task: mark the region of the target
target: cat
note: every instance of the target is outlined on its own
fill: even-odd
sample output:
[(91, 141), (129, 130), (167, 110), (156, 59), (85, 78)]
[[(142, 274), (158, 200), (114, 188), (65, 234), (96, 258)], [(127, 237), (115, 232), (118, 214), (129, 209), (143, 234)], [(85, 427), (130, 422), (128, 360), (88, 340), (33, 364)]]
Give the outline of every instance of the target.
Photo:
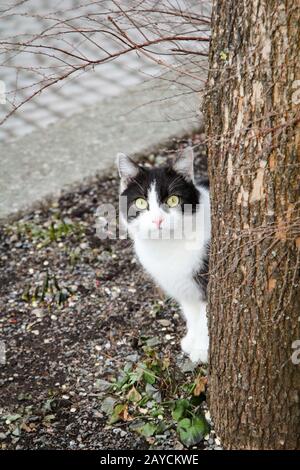
[(179, 303), (187, 326), (187, 332), (181, 341), (182, 351), (189, 356), (192, 362), (206, 363), (208, 359), (208, 350), (209, 342), (206, 312), (210, 234), (210, 206), (209, 191), (206, 184), (195, 185), (193, 166), (194, 155), (192, 149), (189, 147), (170, 164), (155, 168), (148, 168), (139, 165), (123, 153), (117, 154), (117, 164), (120, 177), (120, 217), (134, 243), (135, 251), (140, 262), (153, 279), (167, 294)]

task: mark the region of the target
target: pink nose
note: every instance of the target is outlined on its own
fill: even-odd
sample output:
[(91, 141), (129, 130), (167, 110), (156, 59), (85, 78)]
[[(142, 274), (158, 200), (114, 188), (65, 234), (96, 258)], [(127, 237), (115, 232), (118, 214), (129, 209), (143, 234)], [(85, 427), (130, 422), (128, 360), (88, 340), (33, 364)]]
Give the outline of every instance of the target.
[(161, 228), (160, 227), (163, 221), (163, 218), (159, 217), (160, 218), (157, 218), (152, 221), (156, 226), (157, 228)]

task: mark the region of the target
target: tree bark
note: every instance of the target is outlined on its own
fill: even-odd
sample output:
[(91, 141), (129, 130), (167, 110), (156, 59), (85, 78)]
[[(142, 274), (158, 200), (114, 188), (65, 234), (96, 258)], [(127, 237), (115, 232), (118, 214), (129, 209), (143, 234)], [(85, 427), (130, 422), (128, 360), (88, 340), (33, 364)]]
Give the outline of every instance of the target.
[(295, 449), (300, 447), (300, 292), (299, 288), (300, 220), (299, 199), (300, 107), (300, 0), (215, 0), (213, 5), (212, 36), (209, 61), (210, 65), (204, 109), (206, 117), (206, 125), (212, 208), (212, 234), (209, 293), (210, 363), (210, 408), (216, 431), (226, 449)]

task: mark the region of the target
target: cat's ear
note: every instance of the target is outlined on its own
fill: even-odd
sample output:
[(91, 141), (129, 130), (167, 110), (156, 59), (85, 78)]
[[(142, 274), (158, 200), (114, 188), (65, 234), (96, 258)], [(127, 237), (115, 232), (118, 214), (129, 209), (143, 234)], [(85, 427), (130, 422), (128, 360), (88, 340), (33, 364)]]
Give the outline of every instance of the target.
[(173, 164), (173, 169), (178, 173), (185, 177), (185, 179), (189, 180), (190, 181), (194, 181), (194, 164), (193, 166), (194, 158), (194, 153), (192, 147), (188, 147), (178, 156)]
[(117, 156), (117, 163), (119, 174), (121, 178), (124, 183), (128, 183), (130, 179), (134, 178), (138, 173), (139, 172), (139, 168), (137, 164), (126, 155), (122, 153), (118, 153)]

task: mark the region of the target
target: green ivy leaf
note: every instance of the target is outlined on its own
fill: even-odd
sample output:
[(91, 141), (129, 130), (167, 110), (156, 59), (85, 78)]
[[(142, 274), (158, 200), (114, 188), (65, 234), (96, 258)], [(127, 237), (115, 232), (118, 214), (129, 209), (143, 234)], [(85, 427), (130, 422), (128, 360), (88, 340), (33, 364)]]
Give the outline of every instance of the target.
[(133, 386), (129, 391), (127, 395), (127, 399), (132, 402), (135, 403), (139, 402), (142, 398), (141, 394), (139, 393), (137, 389)]
[(148, 383), (152, 385), (154, 384), (156, 380), (155, 376), (151, 371), (147, 370), (146, 369), (143, 373), (143, 379), (144, 379), (146, 383)]
[(154, 435), (157, 429), (157, 427), (155, 424), (151, 423), (147, 423), (141, 427), (138, 431), (142, 436), (146, 437), (150, 437)]
[(203, 416), (195, 416), (191, 419), (185, 418), (179, 421), (177, 428), (181, 442), (187, 447), (190, 447), (198, 444), (209, 431), (209, 427), (208, 424)]
[(123, 419), (122, 416), (127, 407), (127, 405), (123, 404), (118, 404), (114, 407), (113, 412), (109, 420), (109, 424), (113, 424)]
[(186, 399), (180, 399), (175, 402), (175, 407), (173, 411), (172, 412), (172, 416), (175, 421), (178, 421), (186, 415), (186, 411), (190, 409), (190, 404), (188, 400)]

